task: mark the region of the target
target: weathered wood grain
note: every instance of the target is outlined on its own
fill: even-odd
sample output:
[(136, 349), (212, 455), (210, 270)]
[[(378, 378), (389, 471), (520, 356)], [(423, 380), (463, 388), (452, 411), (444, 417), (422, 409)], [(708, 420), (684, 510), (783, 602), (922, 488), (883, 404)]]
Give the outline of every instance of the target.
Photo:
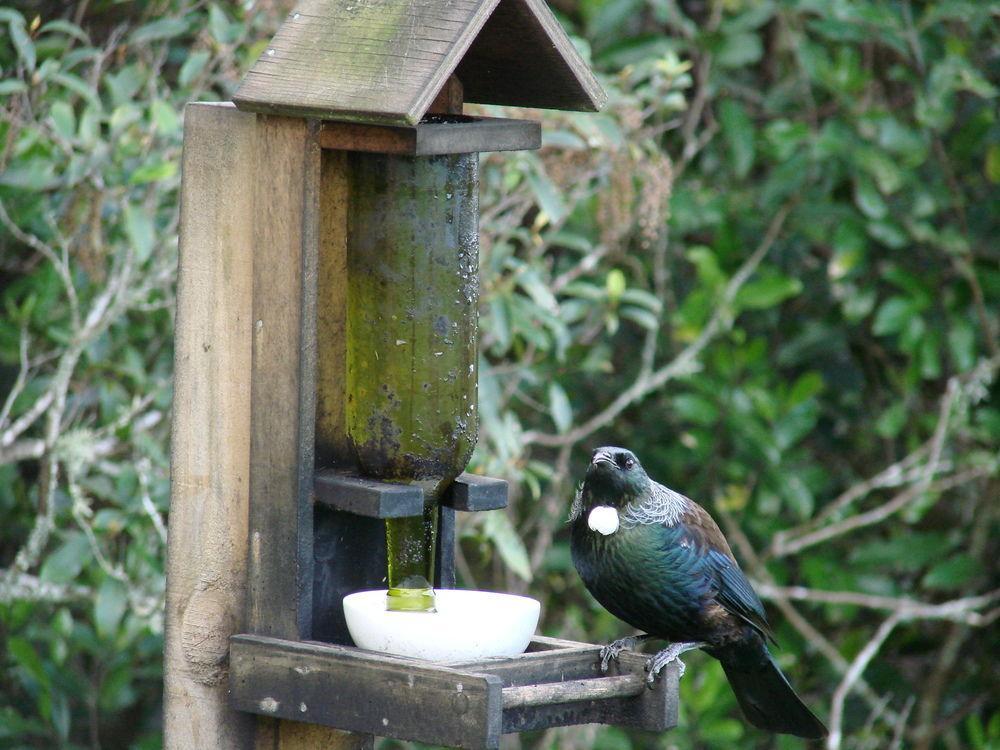
[(331, 121), (323, 122), (317, 139), (323, 149), (420, 156), (516, 150), (534, 150), (540, 148), (541, 142), (540, 122), (507, 118), (463, 117), (462, 121), (422, 122), (412, 126), (387, 126)]
[[(231, 641), (232, 680), (231, 691), (234, 707), (262, 715), (305, 721), (410, 740), (467, 748), (498, 747), (500, 733), (501, 687), (499, 679), (427, 664), (418, 660), (386, 656), (345, 647), (309, 642), (294, 642), (240, 634)], [(332, 685), (348, 689), (331, 690)]]
[(487, 0), (300, 0), (244, 79), (233, 98), (239, 108), (251, 111), (314, 117), (352, 122), (414, 125), (422, 118), (455, 72), (463, 84), (465, 101), (521, 106), (597, 111), (607, 97), (543, 0)]
[(635, 697), (648, 688), (646, 681), (642, 676), (634, 674), (546, 683), (517, 687), (504, 688), (502, 696), (504, 709), (528, 706), (538, 706), (594, 700), (603, 700), (612, 698)]
[(435, 0), (352, 0), (348, 2), (331, 2), (324, 0), (300, 0), (240, 85), (233, 98), (239, 108), (351, 121), (415, 124), (428, 109), (498, 0), (452, 0), (446, 4)]
[(194, 103), (186, 106), (182, 176), (171, 459), (171, 482), (165, 623), (164, 744), (168, 750), (195, 750), (208, 747), (226, 750), (248, 749), (253, 741), (253, 719), (231, 709), (227, 702), (228, 638), (245, 624), (246, 547), (248, 515), (250, 330), (253, 207), (249, 191), (233, 188), (253, 182), (254, 116), (227, 105)]

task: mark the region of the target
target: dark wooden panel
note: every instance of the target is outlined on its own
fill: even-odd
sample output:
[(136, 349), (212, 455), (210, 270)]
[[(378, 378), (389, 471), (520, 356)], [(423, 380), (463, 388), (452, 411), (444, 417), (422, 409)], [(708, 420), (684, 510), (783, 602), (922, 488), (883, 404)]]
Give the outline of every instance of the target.
[(307, 121), (277, 117), (258, 117), (255, 151), (253, 284), (251, 410), (248, 628), (253, 632), (292, 638), (309, 637), (312, 617), (312, 496), (315, 405), (315, 312), (320, 154), (313, 127)]
[(607, 101), (607, 96), (543, 0), (502, 0), (499, 4), (457, 68), (456, 73), (463, 83), (465, 101), (488, 104), (586, 111), (599, 111)]
[(469, 512), (490, 510), (506, 508), (508, 500), (508, 484), (506, 480), (491, 478), (463, 472), (451, 485), (442, 499), (442, 503), (456, 510)]
[(386, 566), (385, 526), (382, 520), (336, 510), (318, 504), (315, 509), (314, 547), (313, 618), (312, 639), (320, 641), (353, 646), (347, 627), (342, 605), (343, 596), (359, 591), (385, 588)]
[(337, 509), (360, 515), (376, 518), (389, 518), (417, 516), (423, 514), (424, 492), (419, 486), (386, 482), (348, 475), (329, 470), (316, 472), (314, 483), (316, 501)]
[(455, 510), (442, 506), (439, 509), (439, 519), (436, 543), (436, 561), (434, 586), (438, 588), (455, 588), (457, 584), (456, 580), (455, 559), (456, 529)]
[(231, 639), (231, 694), (234, 707), (260, 715), (285, 718), (385, 736), (467, 748), (495, 748), (499, 744), (502, 695), (500, 681), (496, 677), (468, 673), (396, 657), (388, 657), (351, 648), (308, 642), (294, 642), (241, 634)]

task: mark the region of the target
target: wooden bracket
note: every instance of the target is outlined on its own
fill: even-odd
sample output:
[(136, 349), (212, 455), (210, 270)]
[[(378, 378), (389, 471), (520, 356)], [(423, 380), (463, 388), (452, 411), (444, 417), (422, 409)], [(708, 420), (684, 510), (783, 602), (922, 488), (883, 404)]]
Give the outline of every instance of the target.
[[(413, 485), (379, 481), (330, 470), (323, 470), (315, 474), (314, 481), (315, 498), (317, 502), (335, 509), (373, 518), (391, 518), (417, 516), (423, 512), (424, 494), (422, 489)], [(499, 509), (507, 506), (508, 483), (504, 480), (463, 473), (447, 489), (442, 500), (443, 505), (454, 510), (470, 512)]]
[(668, 665), (651, 688), (647, 686), (643, 656), (626, 651), (605, 675), (599, 671), (600, 646), (537, 637), (527, 653), (511, 658), (460, 663), (441, 664), (315, 642), (301, 642), (239, 634), (231, 639), (231, 698), (233, 706), (242, 711), (396, 738), (466, 748), (498, 748), (501, 734), (581, 723), (611, 723), (660, 732), (677, 725), (677, 665)]

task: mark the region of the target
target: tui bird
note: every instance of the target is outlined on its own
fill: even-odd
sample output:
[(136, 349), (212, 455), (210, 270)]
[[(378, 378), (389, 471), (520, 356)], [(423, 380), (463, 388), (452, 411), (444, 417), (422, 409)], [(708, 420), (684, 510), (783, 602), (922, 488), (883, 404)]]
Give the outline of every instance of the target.
[(601, 650), (602, 670), (623, 651), (655, 636), (671, 643), (647, 662), (650, 683), (664, 666), (677, 659), (684, 652), (698, 647), (719, 660), (748, 722), (761, 729), (813, 739), (826, 737), (827, 729), (800, 700), (768, 652), (766, 640), (774, 641), (761, 601), (739, 567), (724, 536), (710, 515), (695, 502), (650, 479), (632, 452), (615, 446), (595, 449), (585, 479), (574, 500), (570, 516), (572, 560), (588, 590), (610, 612), (644, 634), (618, 640)]

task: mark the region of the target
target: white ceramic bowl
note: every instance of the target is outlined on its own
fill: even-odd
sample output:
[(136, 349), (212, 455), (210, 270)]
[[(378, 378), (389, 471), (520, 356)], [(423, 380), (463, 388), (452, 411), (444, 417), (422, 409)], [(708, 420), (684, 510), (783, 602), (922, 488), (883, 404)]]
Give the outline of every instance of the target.
[(436, 613), (386, 611), (386, 590), (356, 592), (343, 598), (343, 606), (350, 634), (358, 647), (375, 651), (437, 661), (457, 661), (517, 655), (524, 652), (537, 625), (540, 609), (539, 601), (527, 597), (483, 591), (448, 589), (436, 589)]

